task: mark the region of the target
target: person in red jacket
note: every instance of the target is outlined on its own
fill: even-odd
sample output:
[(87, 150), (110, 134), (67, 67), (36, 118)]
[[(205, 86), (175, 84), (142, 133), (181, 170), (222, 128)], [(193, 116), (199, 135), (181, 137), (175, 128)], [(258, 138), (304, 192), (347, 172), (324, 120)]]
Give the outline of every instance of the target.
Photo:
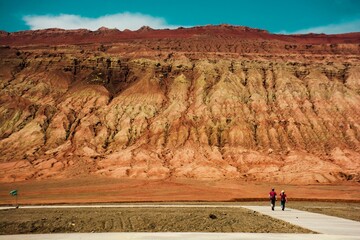
[(287, 202), (287, 195), (286, 195), (284, 190), (282, 190), (280, 194), (280, 198), (281, 206), (282, 211), (284, 211), (285, 207), (285, 203)]
[(274, 212), (276, 197), (277, 199), (277, 195), (274, 188), (273, 187), (270, 193), (269, 192), (269, 197), (271, 205), (271, 208)]

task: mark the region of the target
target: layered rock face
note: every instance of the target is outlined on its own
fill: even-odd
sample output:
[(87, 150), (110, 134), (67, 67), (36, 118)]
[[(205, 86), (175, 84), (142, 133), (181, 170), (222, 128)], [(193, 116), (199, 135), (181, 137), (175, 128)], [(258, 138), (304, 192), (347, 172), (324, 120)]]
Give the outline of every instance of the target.
[(103, 29), (94, 32), (86, 31), (45, 30), (14, 33), (1, 33), (0, 66), (0, 181), (5, 182), (33, 179), (78, 177), (84, 175), (99, 175), (123, 178), (175, 179), (182, 178), (205, 179), (232, 179), (291, 183), (326, 183), (340, 181), (360, 181), (360, 34), (283, 36), (243, 27), (221, 26), (188, 29), (164, 30), (142, 29), (134, 32)]

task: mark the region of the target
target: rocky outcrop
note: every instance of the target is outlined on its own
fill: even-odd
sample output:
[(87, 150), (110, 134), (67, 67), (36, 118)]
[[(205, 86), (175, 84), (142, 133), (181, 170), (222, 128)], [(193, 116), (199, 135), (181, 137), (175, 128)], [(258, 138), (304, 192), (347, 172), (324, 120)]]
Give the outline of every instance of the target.
[(61, 178), (92, 174), (123, 178), (155, 178), (233, 179), (295, 183), (324, 183), (340, 181), (360, 181), (360, 89), (359, 34), (290, 36), (273, 35), (261, 30), (222, 25), (173, 30), (154, 30), (147, 28), (135, 32), (102, 29), (92, 32), (87, 30), (69, 31), (55, 29), (5, 34), (1, 34), (0, 65), (0, 181), (17, 181), (29, 179)]

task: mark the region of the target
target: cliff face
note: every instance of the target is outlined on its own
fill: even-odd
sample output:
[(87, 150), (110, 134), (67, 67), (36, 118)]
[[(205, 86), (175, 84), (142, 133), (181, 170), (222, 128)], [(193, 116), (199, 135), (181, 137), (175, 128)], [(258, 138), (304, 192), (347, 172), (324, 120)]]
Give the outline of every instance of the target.
[(0, 182), (17, 181), (29, 179), (62, 178), (93, 174), (123, 178), (155, 178), (233, 179), (303, 183), (349, 181), (360, 181), (360, 34), (282, 36), (243, 27), (222, 26), (212, 27), (208, 26), (189, 29), (167, 30), (154, 30), (146, 28), (134, 32), (103, 29), (93, 32), (85, 30), (67, 31), (58, 29), (12, 33), (2, 32), (0, 38), (0, 153)]

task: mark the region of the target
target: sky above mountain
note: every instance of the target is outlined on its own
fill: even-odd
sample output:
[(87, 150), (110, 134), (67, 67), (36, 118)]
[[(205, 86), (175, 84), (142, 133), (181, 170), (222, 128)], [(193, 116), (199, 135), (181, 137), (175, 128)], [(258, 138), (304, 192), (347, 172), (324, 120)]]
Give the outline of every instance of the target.
[(330, 34), (335, 33), (360, 32), (360, 0), (278, 0), (274, 1), (266, 0), (249, 1), (237, 0), (209, 0), (205, 1), (185, 0), (179, 1), (159, 0), (155, 1), (145, 0), (65, 0), (61, 1), (39, 0), (0, 0), (0, 29), (11, 32), (24, 30), (52, 28), (75, 29), (83, 28), (95, 30), (103, 26), (110, 28), (126, 29), (135, 30), (145, 25), (156, 29), (163, 28), (192, 27), (190, 26), (207, 25), (228, 24), (245, 26), (256, 28), (265, 29), (273, 33), (282, 33), (286, 34), (297, 33), (325, 33)]

